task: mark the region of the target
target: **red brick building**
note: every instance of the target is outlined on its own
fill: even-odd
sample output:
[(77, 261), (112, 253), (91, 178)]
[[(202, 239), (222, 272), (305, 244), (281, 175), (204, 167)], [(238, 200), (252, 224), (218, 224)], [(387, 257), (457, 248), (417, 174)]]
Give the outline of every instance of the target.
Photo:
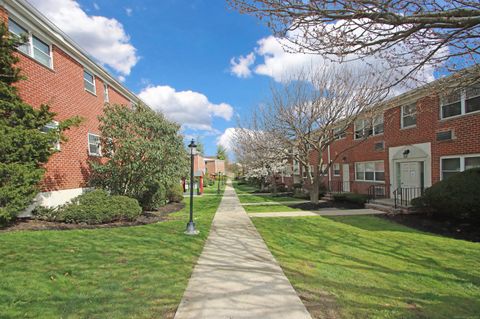
[[(480, 85), (454, 91), (448, 94), (436, 93), (431, 84), (422, 88), (410, 91), (385, 102), (382, 115), (377, 117), (372, 125), (366, 125), (368, 121), (360, 118), (333, 142), (322, 157), (324, 163), (332, 163), (324, 177), (325, 184), (333, 191), (349, 191), (366, 194), (373, 191), (380, 195), (384, 193), (386, 197), (393, 197), (394, 192), (399, 189), (412, 191), (414, 197), (424, 189), (454, 173), (475, 167), (480, 167)], [(302, 168), (293, 162), (291, 175), (284, 179), (288, 185), (303, 182)], [(318, 154), (312, 154), (311, 165), (318, 165)], [(452, 76), (448, 81), (454, 86), (455, 80)]]
[[(101, 157), (101, 147), (99, 143), (98, 117), (102, 112), (105, 103), (125, 104), (129, 106), (139, 102), (139, 98), (124, 86), (91, 58), (66, 35), (26, 1), (0, 1), (0, 18), (6, 23), (13, 34), (27, 34), (29, 41), (17, 50), (20, 58), (18, 65), (27, 79), (18, 83), (19, 93), (24, 101), (34, 107), (38, 107), (42, 104), (48, 104), (53, 112), (57, 113), (56, 120), (60, 121), (78, 115), (85, 119), (78, 128), (72, 128), (65, 133), (69, 141), (56, 145), (59, 151), (51, 157), (46, 166), (46, 174), (42, 187), (43, 191), (36, 199), (37, 203), (49, 206), (61, 204), (82, 193), (87, 185), (89, 170), (88, 160)], [(52, 127), (58, 123), (51, 123)]]

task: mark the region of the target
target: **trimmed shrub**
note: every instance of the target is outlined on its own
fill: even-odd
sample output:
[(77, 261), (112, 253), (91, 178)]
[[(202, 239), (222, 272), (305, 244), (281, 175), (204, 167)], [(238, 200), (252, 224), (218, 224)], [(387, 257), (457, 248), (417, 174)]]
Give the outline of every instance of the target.
[(426, 190), (423, 196), (412, 201), (412, 205), (420, 210), (428, 213), (435, 217), (462, 220), (468, 220), (480, 223), (480, 168), (474, 168), (454, 175), (435, 184)]
[(348, 203), (364, 207), (364, 205), (368, 200), (368, 196), (363, 194), (351, 193), (335, 193), (337, 194), (333, 194), (333, 200), (337, 202)]
[(167, 198), (169, 202), (178, 202), (176, 203), (182, 202), (184, 198), (183, 195), (183, 189), (181, 185), (180, 184), (176, 184), (172, 186), (171, 186), (169, 190), (167, 192)]
[(133, 221), (141, 214), (142, 210), (137, 200), (129, 197), (117, 195), (112, 196), (103, 190), (95, 190), (81, 195), (73, 199), (70, 203), (59, 208), (59, 212), (56, 221), (63, 221), (69, 223), (76, 223), (99, 224), (122, 220)]
[(156, 183), (149, 184), (139, 200), (141, 207), (145, 210), (154, 210), (159, 208), (165, 205), (167, 201), (167, 194), (164, 186), (160, 183), (156, 182)]

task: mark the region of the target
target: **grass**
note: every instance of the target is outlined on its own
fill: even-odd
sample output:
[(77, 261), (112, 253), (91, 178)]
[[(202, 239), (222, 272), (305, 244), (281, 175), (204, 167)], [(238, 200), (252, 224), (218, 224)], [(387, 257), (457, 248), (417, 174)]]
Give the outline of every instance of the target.
[(480, 244), (446, 238), (418, 231), (372, 216), (357, 216), (353, 217), (310, 217), (254, 219), (254, 223), (314, 318), (446, 318), (477, 318), (480, 313)]
[(237, 194), (240, 194), (239, 199), (241, 203), (254, 203), (275, 202), (298, 201), (302, 200), (291, 196), (285, 196), (263, 195), (257, 195), (253, 192), (257, 190), (255, 187), (245, 184), (240, 184), (234, 180), (233, 185)]
[(142, 226), (104, 229), (61, 231), (25, 231), (6, 233), (0, 233), (0, 306), (0, 318), (172, 318), (184, 292), (195, 263), (201, 252), (208, 234), (213, 217), (222, 196), (210, 196), (202, 198), (195, 198), (195, 222), (201, 234), (191, 237), (183, 234), (188, 218), (188, 200), (186, 209), (171, 215), (172, 219), (161, 223)]

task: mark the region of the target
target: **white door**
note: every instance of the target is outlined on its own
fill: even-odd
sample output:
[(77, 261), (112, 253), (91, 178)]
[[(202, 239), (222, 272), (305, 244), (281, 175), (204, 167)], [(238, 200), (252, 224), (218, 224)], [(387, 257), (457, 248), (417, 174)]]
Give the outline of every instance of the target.
[(342, 164), (342, 175), (343, 187), (343, 191), (348, 192), (350, 192), (350, 175), (349, 164)]
[(403, 188), (421, 188), (421, 171), (420, 167), (421, 163), (419, 162), (405, 162), (400, 164), (400, 186)]

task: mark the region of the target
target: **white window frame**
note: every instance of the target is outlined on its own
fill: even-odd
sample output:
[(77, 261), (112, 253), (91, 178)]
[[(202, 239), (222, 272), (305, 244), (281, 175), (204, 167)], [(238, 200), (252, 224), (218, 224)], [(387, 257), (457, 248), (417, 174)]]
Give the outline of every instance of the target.
[[(333, 176), (340, 176), (341, 166), (340, 168), (340, 163), (334, 163), (332, 166), (333, 172)], [(337, 171), (336, 167), (338, 167), (338, 174), (335, 172)]]
[(458, 171), (459, 173), (465, 171), (465, 159), (468, 158), (476, 157), (480, 157), (480, 153), (476, 153), (478, 154), (469, 154), (459, 155), (441, 156), (440, 159), (440, 180), (443, 180), (443, 159), (454, 159), (459, 158), (460, 160), (460, 171)]
[[(417, 119), (417, 106), (415, 101), (414, 103), (403, 105), (401, 107), (401, 128), (412, 128), (416, 127)], [(413, 114), (415, 117), (415, 124), (405, 126), (404, 121), (404, 117), (408, 116), (412, 116)], [(406, 109), (404, 108), (412, 105), (416, 106), (415, 107), (415, 112), (410, 114), (405, 114), (404, 110)]]
[[(36, 33), (34, 33), (28, 28), (21, 24), (17, 22), (17, 19), (13, 18), (9, 18), (9, 23), (13, 22), (13, 23), (17, 25), (26, 31), (26, 34), (29, 40), (23, 45), (27, 46), (27, 52), (22, 51), (18, 49), (16, 50), (19, 52), (26, 55), (34, 60), (43, 66), (53, 70), (53, 49), (52, 44), (41, 36)], [(34, 52), (33, 37), (34, 37), (41, 42), (48, 46), (49, 50), (49, 64), (47, 65), (43, 63), (43, 62), (36, 58)], [(14, 35), (19, 37), (21, 36), (9, 30)]]
[[(42, 129), (45, 128), (46, 130), (57, 129), (59, 128), (59, 122), (54, 120), (54, 121), (51, 122), (45, 125)], [(60, 141), (61, 140), (57, 140), (53, 145), (52, 149), (59, 151), (61, 150)], [(42, 133), (47, 133), (42, 130)]]
[[(455, 115), (447, 117), (443, 117), (443, 107), (446, 105), (452, 104), (453, 103), (446, 104), (444, 98), (440, 96), (440, 103), (439, 114), (440, 120), (445, 120), (455, 118), (472, 114), (480, 113), (480, 110), (470, 112), (466, 113), (466, 99), (467, 101), (466, 95), (466, 91), (469, 88), (460, 90), (460, 106), (461, 104), (460, 110), (460, 114)], [(474, 98), (480, 96), (480, 94), (469, 98)]]
[[(345, 139), (346, 137), (346, 128), (338, 127), (334, 127), (336, 128), (333, 128), (332, 132), (334, 140), (338, 140)], [(339, 133), (335, 132), (338, 131), (337, 130), (341, 132)]]
[(104, 90), (104, 101), (105, 103), (109, 103), (110, 102), (109, 97), (109, 86), (108, 84), (104, 82), (103, 86)]
[[(83, 71), (84, 90), (94, 95), (96, 95), (95, 74), (86, 68), (84, 68)], [(85, 87), (85, 81), (93, 85), (93, 91), (91, 91)], [(93, 83), (85, 79), (85, 73), (87, 73), (91, 75), (92, 77)]]
[[(385, 162), (382, 160), (378, 160), (380, 161), (372, 161), (360, 162), (356, 162), (354, 163), (355, 175), (355, 181), (361, 182), (378, 183), (385, 183), (385, 180), (376, 180), (376, 175), (375, 173), (377, 173), (376, 168), (375, 170), (376, 163), (383, 163), (384, 170), (383, 171), (385, 177)], [(373, 174), (374, 173), (374, 178), (373, 180), (369, 180), (365, 179), (366, 168), (366, 164), (373, 164), (374, 168)], [(365, 168), (364, 173), (364, 179), (358, 179), (357, 174), (357, 165), (359, 164), (363, 164)]]
[[(102, 156), (101, 143), (101, 136), (97, 134), (93, 133), (88, 133), (87, 136), (87, 142), (88, 152), (89, 156), (93, 156), (100, 157)], [(92, 153), (90, 149), (90, 144), (91, 146), (90, 140), (90, 136), (93, 136), (98, 137), (99, 141), (98, 146), (98, 153)]]
[[(354, 120), (354, 140), (357, 140), (370, 137), (371, 136), (376, 136), (384, 134), (384, 117), (383, 113), (380, 115), (378, 115), (370, 119), (371, 118), (365, 119), (366, 118)], [(377, 132), (375, 128), (375, 120), (381, 117), (381, 120), (382, 118), (381, 124), (383, 124), (383, 131), (381, 132)], [(357, 137), (357, 126), (357, 122), (361, 122), (360, 121), (362, 122), (362, 135), (361, 137)], [(367, 129), (372, 131), (372, 134), (366, 134)]]

